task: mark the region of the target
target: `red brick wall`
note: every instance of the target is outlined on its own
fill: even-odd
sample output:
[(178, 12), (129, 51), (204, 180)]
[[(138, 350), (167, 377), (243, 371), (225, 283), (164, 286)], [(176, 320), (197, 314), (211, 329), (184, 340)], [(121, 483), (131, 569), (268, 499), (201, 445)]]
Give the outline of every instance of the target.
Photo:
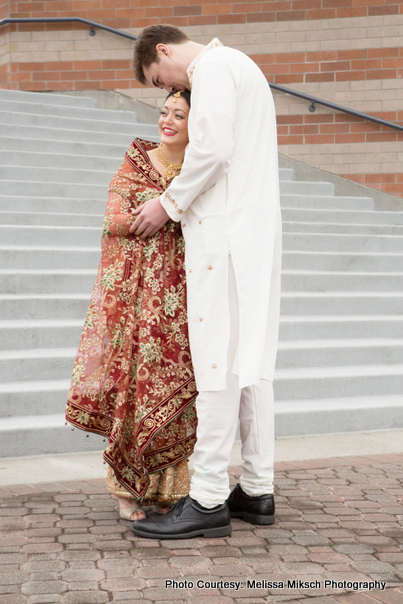
[(2, 19), (8, 17), (10, 13), (9, 4), (9, 0), (0, 0), (0, 19)]
[[(314, 20), (333, 20), (343, 20), (347, 29), (352, 18), (364, 18), (362, 28), (368, 27), (368, 35), (372, 35), (371, 24), (383, 15), (392, 23), (394, 14), (398, 22), (403, 14), (403, 3), (395, 0), (283, 0), (267, 1), (245, 0), (237, 2), (222, 0), (40, 0), (23, 1), (0, 0), (0, 16), (25, 17), (58, 17), (77, 16), (93, 20), (118, 29), (139, 29), (149, 24), (170, 23), (181, 27), (207, 25), (215, 26), (215, 30), (226, 32), (225, 25), (237, 23), (237, 32), (242, 34), (242, 23), (249, 38), (253, 38), (253, 23), (269, 24), (264, 31), (268, 33), (276, 27), (291, 42), (293, 31), (292, 22), (307, 21), (302, 26), (307, 33), (305, 40), (309, 40), (309, 29), (322, 28)], [(402, 97), (397, 83), (403, 78), (403, 45), (399, 46), (397, 33), (391, 42), (386, 33), (364, 48), (354, 49), (353, 38), (336, 50), (301, 52), (278, 52), (277, 44), (271, 44), (275, 52), (263, 54), (250, 54), (270, 81), (291, 88), (299, 88), (318, 97), (324, 96), (314, 87), (325, 86), (320, 90), (339, 91), (338, 102), (362, 110), (359, 102), (344, 100), (341, 91), (345, 90), (347, 100), (349, 88), (359, 82), (370, 87), (370, 82), (380, 82), (379, 89), (385, 90), (384, 99), (391, 85), (396, 89), (395, 101), (389, 101), (386, 112), (371, 108), (368, 112), (380, 118), (403, 124)], [(24, 90), (75, 90), (126, 89), (141, 88), (133, 78), (130, 45), (124, 43), (121, 48), (127, 48), (127, 58), (111, 58), (107, 51), (102, 58), (76, 60), (65, 52), (61, 54), (66, 60), (45, 59), (33, 61), (30, 57), (30, 50), (26, 51), (26, 58), (0, 65), (0, 87)], [(339, 154), (356, 153), (353, 145), (378, 145), (378, 156), (382, 154), (387, 144), (396, 149), (403, 141), (403, 134), (344, 114), (318, 109), (316, 113), (307, 114), (306, 105), (295, 103), (285, 116), (281, 110), (281, 94), (278, 98), (278, 127), (280, 150), (284, 149), (304, 161), (298, 150), (314, 146), (319, 156), (326, 147), (326, 154), (338, 154), (333, 149), (339, 146)], [(368, 185), (403, 197), (403, 172), (394, 159), (377, 174), (371, 173), (363, 174), (347, 159), (342, 170), (358, 172), (343, 175)], [(39, 31), (89, 29), (85, 26), (66, 24), (33, 24), (13, 26), (13, 31)], [(0, 31), (0, 39), (8, 28), (2, 27)], [(375, 159), (371, 171), (375, 164), (382, 164), (383, 160)], [(283, 22), (290, 22), (289, 30), (283, 26)], [(328, 92), (327, 100), (332, 100), (332, 94)], [(371, 163), (367, 158), (363, 162)]]
[(403, 78), (403, 46), (399, 48), (377, 48), (322, 52), (290, 53), (259, 55), (252, 55), (252, 57), (261, 68), (269, 81), (287, 86), (294, 83), (353, 81), (359, 80)]
[(136, 28), (155, 23), (169, 23), (182, 26), (261, 22), (288, 21), (315, 19), (350, 18), (403, 13), (403, 4), (395, 0), (294, 0), (284, 1), (280, 0), (268, 1), (242, 0), (235, 2), (224, 0), (73, 0), (69, 1), (59, 0), (25, 0), (14, 2), (10, 0), (10, 17), (40, 17), (77, 16), (101, 22), (112, 27), (121, 28)]
[[(120, 88), (125, 89), (142, 87), (133, 77), (132, 60), (98, 60), (49, 62), (15, 63), (11, 64), (9, 72), (3, 75), (3, 85), (7, 81), (7, 87), (11, 89), (30, 91), (104, 90)], [(0, 88), (2, 85), (2, 76), (0, 67)]]

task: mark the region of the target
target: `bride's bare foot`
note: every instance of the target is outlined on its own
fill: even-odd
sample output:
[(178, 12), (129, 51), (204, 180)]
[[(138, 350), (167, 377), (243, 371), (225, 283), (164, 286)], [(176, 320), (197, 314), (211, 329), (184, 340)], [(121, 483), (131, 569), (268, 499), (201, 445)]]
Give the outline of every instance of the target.
[(121, 518), (129, 521), (133, 521), (145, 518), (146, 516), (140, 505), (136, 501), (125, 498), (117, 497), (119, 504), (119, 512)]

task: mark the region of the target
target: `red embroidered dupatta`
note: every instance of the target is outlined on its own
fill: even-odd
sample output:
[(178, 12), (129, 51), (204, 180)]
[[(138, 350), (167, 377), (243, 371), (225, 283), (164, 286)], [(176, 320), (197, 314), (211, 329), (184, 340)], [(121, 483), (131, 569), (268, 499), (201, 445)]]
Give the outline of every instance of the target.
[(118, 481), (137, 498), (143, 498), (149, 483), (148, 474), (163, 469), (189, 457), (194, 448), (197, 421), (193, 403), (197, 395), (189, 348), (186, 305), (186, 285), (184, 265), (184, 242), (179, 224), (170, 221), (157, 233), (144, 241), (130, 234), (128, 229), (133, 222), (131, 210), (166, 189), (168, 184), (151, 163), (147, 153), (156, 144), (135, 139), (110, 184), (102, 238), (102, 255), (75, 362), (66, 413), (67, 420), (76, 427), (105, 436), (110, 440), (103, 457), (114, 469)]

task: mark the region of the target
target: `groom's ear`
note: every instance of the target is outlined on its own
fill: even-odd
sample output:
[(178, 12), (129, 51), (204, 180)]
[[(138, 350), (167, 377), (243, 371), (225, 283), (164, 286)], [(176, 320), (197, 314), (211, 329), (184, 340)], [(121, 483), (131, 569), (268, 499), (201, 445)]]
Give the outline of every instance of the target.
[(167, 45), (161, 43), (156, 46), (157, 53), (161, 55), (166, 55), (164, 56), (170, 57), (172, 53), (170, 47)]

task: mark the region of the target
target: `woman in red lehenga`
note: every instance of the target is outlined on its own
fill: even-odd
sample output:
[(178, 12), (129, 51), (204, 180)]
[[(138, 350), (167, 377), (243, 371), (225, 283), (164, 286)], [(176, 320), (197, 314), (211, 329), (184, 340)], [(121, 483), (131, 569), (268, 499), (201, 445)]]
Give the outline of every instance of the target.
[(66, 414), (67, 420), (76, 427), (105, 436), (110, 441), (103, 456), (109, 465), (107, 489), (118, 497), (121, 517), (131, 521), (145, 516), (139, 504), (168, 506), (187, 494), (189, 489), (188, 459), (194, 448), (197, 419), (193, 403), (197, 395), (190, 355), (187, 326), (184, 245), (180, 224), (170, 221), (155, 235), (144, 240), (128, 233), (135, 218), (132, 213), (140, 204), (162, 192), (180, 171), (188, 141), (187, 122), (190, 105), (190, 93), (182, 92), (168, 95), (159, 119), (160, 145), (136, 139), (127, 152), (110, 185), (102, 239), (102, 256), (74, 367)]

